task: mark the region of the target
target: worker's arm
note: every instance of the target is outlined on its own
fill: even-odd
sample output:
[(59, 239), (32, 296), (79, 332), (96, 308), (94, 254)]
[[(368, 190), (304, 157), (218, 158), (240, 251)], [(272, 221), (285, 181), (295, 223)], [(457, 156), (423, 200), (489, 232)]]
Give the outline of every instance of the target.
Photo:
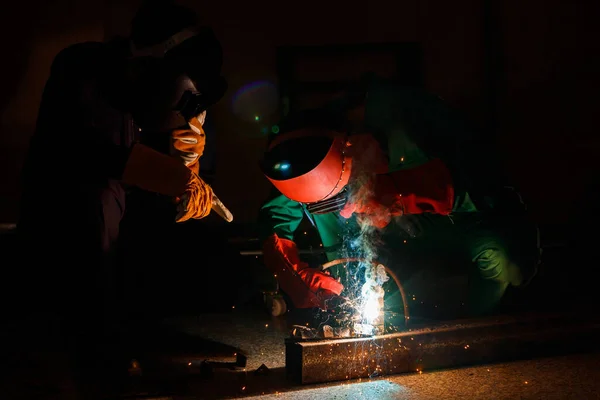
[(355, 189), (341, 214), (348, 219), (354, 213), (374, 226), (383, 227), (389, 223), (392, 217), (407, 214), (433, 213), (447, 215), (452, 211), (454, 203), (454, 181), (448, 165), (458, 162), (456, 150), (461, 142), (461, 124), (448, 107), (438, 98), (416, 89), (400, 87), (396, 85), (375, 80), (369, 87), (365, 111), (365, 125), (371, 128), (385, 144), (389, 157), (389, 172), (371, 177), (368, 182)]
[(451, 169), (460, 161), (463, 144), (473, 141), (473, 133), (460, 113), (439, 97), (420, 88), (408, 87), (383, 79), (373, 78), (368, 84), (365, 108), (365, 125), (376, 134), (386, 147), (390, 157), (390, 171), (415, 167), (435, 158), (442, 159)]
[(451, 176), (444, 163), (437, 158), (418, 167), (400, 170), (384, 174), (375, 175), (366, 183), (356, 189), (340, 213), (342, 217), (349, 218), (354, 214), (358, 215), (358, 219), (378, 228), (386, 227), (393, 217), (401, 216), (407, 214), (416, 214), (431, 213), (443, 215), (449, 215), (452, 211), (454, 203), (454, 189)]
[(261, 207), (258, 219), (260, 240), (263, 242), (270, 236), (275, 233), (281, 238), (293, 241), (295, 233), (304, 217), (304, 212), (301, 204), (288, 198), (283, 195), (272, 186), (270, 195), (268, 199)]
[(273, 189), (272, 197), (261, 207), (259, 215), (260, 238), (263, 245), (264, 263), (274, 275), (283, 291), (289, 296), (296, 307), (301, 308), (310, 308), (315, 307), (326, 308), (328, 300), (342, 292), (343, 286), (329, 275), (308, 266), (308, 264), (300, 260), (297, 247), (294, 241), (294, 233), (298, 228), (304, 216), (302, 205), (283, 196)]
[(102, 48), (74, 47), (63, 51), (56, 57), (45, 89), (38, 119), (38, 152), (50, 152), (53, 158), (44, 155), (44, 159), (51, 159), (57, 173), (63, 174), (81, 183), (86, 182), (91, 184), (113, 179), (150, 191), (183, 199), (177, 221), (184, 221), (190, 218), (202, 218), (210, 212), (213, 196), (212, 189), (178, 159), (155, 151), (141, 144), (135, 144), (131, 147), (119, 144), (120, 133), (124, 126), (121, 113), (105, 102), (112, 90), (105, 86), (116, 82), (102, 82), (100, 76), (106, 76), (96, 71), (103, 66), (92, 65), (95, 60), (104, 58), (95, 56)]

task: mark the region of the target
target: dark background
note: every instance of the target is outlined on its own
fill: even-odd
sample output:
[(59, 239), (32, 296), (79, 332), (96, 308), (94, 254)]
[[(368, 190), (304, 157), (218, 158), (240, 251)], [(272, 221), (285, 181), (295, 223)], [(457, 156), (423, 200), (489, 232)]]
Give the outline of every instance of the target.
[[(500, 154), (501, 168), (527, 199), (532, 217), (542, 225), (546, 278), (515, 304), (529, 303), (543, 309), (581, 309), (590, 306), (597, 312), (596, 262), (595, 257), (600, 220), (595, 209), (600, 201), (600, 140), (598, 130), (600, 44), (596, 36), (600, 7), (598, 1), (506, 0), (373, 0), (358, 2), (335, 0), (271, 1), (180, 1), (196, 10), (204, 24), (213, 27), (224, 48), (224, 73), (231, 87), (223, 100), (207, 114), (208, 143), (203, 164), (216, 192), (236, 217), (232, 225), (215, 216), (176, 226), (170, 243), (144, 244), (158, 253), (148, 263), (135, 258), (117, 277), (123, 294), (119, 308), (161, 315), (241, 310), (232, 306), (261, 296), (258, 289), (275, 289), (275, 282), (257, 255), (239, 256), (239, 249), (258, 250), (254, 222), (270, 186), (257, 167), (269, 132), (280, 114), (271, 108), (274, 86), (295, 105), (312, 105), (325, 100), (342, 87), (335, 84), (354, 80), (369, 70), (388, 76), (398, 73), (436, 93), (465, 113), (486, 136), (485, 143)], [(4, 3), (0, 16), (1, 73), (0, 80), (0, 224), (16, 222), (18, 214), (19, 174), (34, 127), (41, 95), (54, 56), (65, 47), (78, 42), (107, 40), (117, 35), (128, 35), (131, 20), (142, 0), (27, 0)], [(27, 263), (47, 268), (33, 244), (29, 253), (14, 255), (14, 237), (0, 229), (0, 277), (4, 318), (25, 313), (19, 305), (40, 300), (27, 284), (36, 277)], [(315, 237), (301, 235), (311, 227), (300, 228), (299, 248), (320, 247)], [(25, 338), (36, 337), (43, 327), (37, 319)], [(171, 251), (178, 251), (190, 263), (170, 262)], [(294, 81), (309, 89), (321, 89), (291, 94)], [(53, 357), (46, 370), (55, 371), (57, 365)], [(22, 371), (11, 364), (14, 377)], [(346, 45), (346, 53), (332, 50)], [(287, 99), (279, 98), (281, 112)], [(74, 169), (83, 160), (73, 159)], [(318, 46), (334, 46), (320, 52)], [(30, 363), (19, 354), (20, 363)], [(21, 387), (9, 378), (11, 386)], [(261, 341), (265, 333), (257, 331)]]
[[(241, 223), (252, 223), (269, 188), (268, 182), (261, 176), (257, 164), (266, 140), (260, 129), (276, 120), (276, 114), (261, 116), (260, 125), (232, 112), (232, 100), (240, 88), (258, 81), (278, 83), (277, 48), (283, 46), (299, 46), (411, 42), (419, 47), (424, 85), (464, 111), (477, 125), (490, 128), (502, 157), (503, 167), (529, 201), (533, 216), (544, 224), (561, 225), (571, 220), (586, 199), (584, 194), (599, 172), (597, 157), (600, 141), (596, 135), (600, 57), (595, 31), (599, 13), (597, 3), (589, 1), (498, 1), (466, 0), (451, 2), (430, 0), (349, 2), (308, 0), (299, 3), (269, 2), (184, 2), (196, 10), (205, 24), (212, 26), (221, 40), (225, 51), (224, 72), (231, 86), (227, 96), (208, 116), (214, 120), (217, 147), (215, 190)], [(0, 222), (15, 222), (18, 209), (18, 175), (35, 121), (38, 105), (52, 59), (61, 48), (77, 42), (106, 39), (129, 31), (129, 23), (140, 1), (85, 1), (15, 1), (2, 9), (0, 27), (3, 53), (0, 96), (1, 119), (0, 132)], [(322, 58), (297, 61), (311, 80), (329, 80), (333, 73), (353, 78), (362, 69), (389, 69), (389, 59), (365, 56), (349, 62)], [(206, 224), (222, 223), (212, 217)]]

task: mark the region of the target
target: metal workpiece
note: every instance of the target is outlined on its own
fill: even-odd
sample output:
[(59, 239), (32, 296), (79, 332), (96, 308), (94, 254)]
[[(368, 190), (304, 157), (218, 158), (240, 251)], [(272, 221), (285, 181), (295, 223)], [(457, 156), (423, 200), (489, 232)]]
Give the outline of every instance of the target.
[(324, 340), (303, 340), (295, 338), (286, 339), (286, 374), (295, 382), (301, 384), (319, 383), (411, 372), (419, 373), (425, 370), (495, 362), (541, 356), (547, 356), (579, 351), (591, 351), (599, 348), (596, 338), (600, 332), (600, 318), (583, 315), (537, 315), (533, 316), (503, 317), (459, 321), (427, 327), (417, 327), (401, 332), (364, 338), (347, 338)]

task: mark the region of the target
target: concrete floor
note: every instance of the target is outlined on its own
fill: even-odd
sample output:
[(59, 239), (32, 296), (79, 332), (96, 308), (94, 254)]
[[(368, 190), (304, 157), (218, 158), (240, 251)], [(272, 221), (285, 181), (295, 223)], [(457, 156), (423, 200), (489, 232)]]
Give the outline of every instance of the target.
[[(239, 349), (248, 356), (247, 368), (241, 372), (218, 371), (210, 381), (199, 379), (189, 383), (189, 395), (172, 398), (177, 399), (249, 398), (324, 399), (533, 399), (600, 399), (600, 354), (587, 354), (538, 359), (439, 371), (424, 371), (378, 379), (316, 385), (299, 386), (289, 382), (285, 376), (284, 340), (286, 333), (283, 321), (265, 314), (234, 310), (228, 315), (205, 315), (198, 319), (182, 318), (169, 320), (173, 326), (195, 336), (211, 339)], [(265, 375), (257, 375), (254, 371), (263, 364), (271, 370)]]
[[(186, 400), (242, 398), (326, 399), (483, 399), (600, 399), (600, 354), (583, 354), (437, 371), (424, 371), (369, 380), (300, 386), (289, 381), (285, 375), (284, 339), (287, 333), (283, 319), (273, 318), (262, 310), (232, 309), (230, 313), (173, 318), (166, 322), (177, 331), (186, 333), (199, 343), (216, 343), (198, 346), (196, 352), (184, 351), (168, 358), (169, 377), (154, 386), (160, 388), (153, 397), (147, 395), (154, 392), (143, 384), (122, 394), (137, 395), (131, 398)], [(89, 399), (77, 395), (64, 355), (59, 352), (33, 351), (19, 359), (13, 358), (0, 384), (0, 399)], [(233, 361), (235, 352), (243, 352), (248, 358), (246, 368), (234, 370), (216, 368), (212, 376), (202, 375), (201, 361)], [(257, 374), (255, 370), (264, 364), (268, 369), (267, 374)], [(159, 349), (165, 344), (157, 341), (149, 343), (152, 348)]]
[(586, 399), (600, 399), (600, 354), (587, 354), (498, 364), (442, 371), (425, 371), (421, 374), (404, 375), (359, 382), (349, 382), (316, 387), (308, 387), (285, 392), (269, 393), (246, 397), (250, 399), (280, 399), (301, 400), (324, 399), (371, 399), (384, 400), (391, 399), (424, 400), (434, 399), (481, 400), (545, 399), (549, 400)]
[[(265, 310), (255, 308), (233, 308), (226, 313), (173, 318), (166, 321), (175, 330), (189, 335), (190, 342), (157, 338), (146, 340), (146, 349), (155, 350), (177, 344), (184, 350), (169, 358), (168, 372), (176, 383), (164, 382), (157, 385), (170, 398), (176, 400), (242, 398), (336, 399), (596, 399), (600, 399), (600, 355), (594, 354), (559, 357), (441, 371), (431, 371), (372, 380), (300, 387), (289, 382), (285, 377), (284, 338), (288, 335), (284, 319), (272, 318)], [(89, 399), (77, 395), (66, 358), (59, 346), (39, 343), (41, 338), (47, 338), (48, 321), (36, 319), (20, 326), (5, 338), (8, 329), (1, 329), (0, 338), (7, 352), (0, 354), (6, 372), (0, 378), (0, 399)], [(200, 367), (202, 360), (233, 361), (235, 352), (243, 352), (248, 358), (246, 369), (237, 371), (217, 369), (212, 377), (202, 376)], [(547, 306), (560, 305), (559, 298), (554, 303), (536, 294), (533, 298)], [(270, 370), (266, 375), (256, 375), (255, 370), (263, 364)], [(16, 348), (15, 336), (26, 346), (22, 349)], [(196, 340), (199, 346), (190, 346)], [(136, 390), (137, 395), (145, 390)]]
[(212, 340), (240, 350), (248, 357), (247, 364), (247, 370), (252, 371), (264, 364), (271, 369), (285, 367), (284, 340), (288, 335), (284, 318), (272, 317), (265, 312), (245, 309), (237, 310), (233, 309), (230, 314), (207, 314), (194, 318), (186, 317), (174, 318), (167, 320), (167, 324), (180, 331), (195, 337)]

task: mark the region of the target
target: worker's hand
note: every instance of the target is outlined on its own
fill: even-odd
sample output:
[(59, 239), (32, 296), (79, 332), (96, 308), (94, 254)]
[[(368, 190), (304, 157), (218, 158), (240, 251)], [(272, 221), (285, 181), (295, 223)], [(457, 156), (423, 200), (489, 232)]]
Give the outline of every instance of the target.
[(363, 223), (379, 228), (383, 228), (388, 225), (393, 216), (401, 216), (404, 212), (401, 196), (395, 188), (392, 179), (387, 175), (376, 175), (368, 182), (358, 187), (351, 193), (348, 201), (340, 213), (343, 218), (349, 218), (355, 213), (360, 224)]
[(446, 215), (451, 213), (454, 201), (454, 190), (450, 173), (442, 161), (436, 159), (418, 167), (375, 176), (366, 183), (361, 185), (355, 185), (356, 189), (351, 192), (347, 203), (340, 213), (342, 217), (349, 218), (355, 213), (359, 221), (380, 228), (387, 226), (392, 218), (406, 214), (413, 214), (432, 213)]
[(340, 295), (343, 290), (343, 285), (327, 273), (311, 267), (306, 263), (299, 260), (298, 251), (294, 242), (283, 238), (279, 238), (277, 234), (273, 234), (265, 242), (263, 246), (264, 264), (271, 270), (283, 291), (290, 297), (294, 305), (298, 308), (311, 308), (318, 307), (324, 309), (328, 308), (328, 301), (336, 296)]
[(195, 219), (200, 219), (206, 217), (211, 211), (213, 200), (213, 192), (211, 187), (207, 184), (196, 174), (192, 172), (184, 193), (178, 198), (176, 222), (183, 222), (192, 218)]
[(192, 169), (195, 173), (199, 173), (199, 160), (203, 153), (206, 140), (206, 136), (203, 130), (203, 126), (206, 115), (206, 110), (202, 114), (192, 119), (189, 123), (189, 129), (177, 129), (172, 131), (171, 138), (171, 153), (181, 159), (188, 168)]

